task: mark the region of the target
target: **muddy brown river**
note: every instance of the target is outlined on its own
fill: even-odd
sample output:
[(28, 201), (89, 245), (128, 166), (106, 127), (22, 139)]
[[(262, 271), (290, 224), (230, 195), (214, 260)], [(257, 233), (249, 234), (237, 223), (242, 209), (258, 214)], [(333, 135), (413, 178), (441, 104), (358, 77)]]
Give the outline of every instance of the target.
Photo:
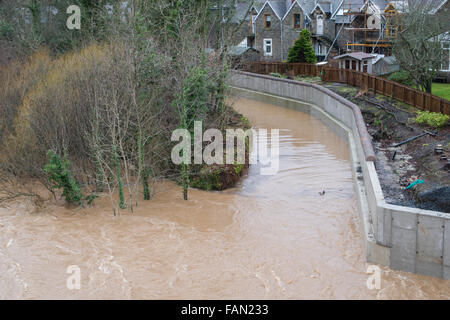
[[(325, 299), (450, 299), (450, 281), (396, 271), (381, 266), (381, 288), (369, 290), (366, 283), (369, 276), (363, 250), (363, 240), (353, 183), (347, 143), (325, 124), (307, 113), (279, 106), (278, 100), (267, 97), (254, 99), (249, 96), (235, 99), (234, 107), (248, 118), (255, 128), (280, 128), (280, 171), (274, 176), (261, 176), (257, 165), (253, 165), (237, 187), (223, 192), (189, 191), (189, 201), (183, 201), (180, 187), (171, 182), (162, 182), (154, 186), (156, 193), (152, 201), (142, 202), (132, 215), (124, 210), (120, 216), (114, 217), (107, 196), (98, 199), (92, 208), (67, 210), (59, 203), (49, 203), (37, 211), (27, 200), (0, 209), (0, 299), (120, 299)], [(81, 289), (68, 290), (66, 283), (68, 277), (67, 268), (72, 265), (80, 267)]]

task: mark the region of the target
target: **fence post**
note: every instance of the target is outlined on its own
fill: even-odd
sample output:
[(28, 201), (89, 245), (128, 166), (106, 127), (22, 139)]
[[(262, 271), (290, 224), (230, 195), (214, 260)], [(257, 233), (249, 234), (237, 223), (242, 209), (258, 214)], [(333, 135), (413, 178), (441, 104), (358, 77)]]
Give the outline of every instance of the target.
[[(320, 76), (323, 82), (339, 82), (350, 86), (354, 86), (368, 90), (373, 90), (374, 93), (381, 92), (382, 94), (412, 105), (413, 107), (428, 111), (440, 112), (444, 114), (450, 114), (450, 102), (439, 97), (382, 78), (358, 71), (341, 68), (335, 68), (303, 63), (257, 62), (251, 62), (242, 66), (241, 70), (262, 74), (268, 74), (271, 72), (284, 73), (288, 73), (294, 77), (298, 75), (313, 76)], [(377, 90), (380, 81), (382, 87)], [(413, 96), (409, 97), (410, 93)]]

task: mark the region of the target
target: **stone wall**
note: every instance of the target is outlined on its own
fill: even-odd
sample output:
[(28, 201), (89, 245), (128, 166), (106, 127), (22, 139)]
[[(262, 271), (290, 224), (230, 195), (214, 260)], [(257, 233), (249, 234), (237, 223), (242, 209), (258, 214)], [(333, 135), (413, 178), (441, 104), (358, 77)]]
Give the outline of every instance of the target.
[[(282, 61), (281, 40), (281, 22), (280, 20), (270, 6), (266, 5), (259, 15), (257, 20), (255, 22), (255, 49), (261, 53), (261, 61)], [(272, 56), (266, 56), (264, 53), (264, 39), (272, 39)], [(266, 29), (265, 25), (265, 15), (271, 15), (271, 27)]]
[(236, 87), (291, 99), (310, 104), (317, 107), (332, 118), (337, 120), (348, 133), (348, 139), (352, 155), (353, 172), (356, 194), (358, 199), (365, 242), (366, 258), (368, 262), (380, 264), (399, 270), (450, 279), (450, 214), (388, 204), (385, 202), (375, 166), (375, 154), (372, 147), (371, 139), (367, 132), (359, 107), (331, 91), (319, 85), (261, 75), (235, 71), (230, 78), (230, 85)]

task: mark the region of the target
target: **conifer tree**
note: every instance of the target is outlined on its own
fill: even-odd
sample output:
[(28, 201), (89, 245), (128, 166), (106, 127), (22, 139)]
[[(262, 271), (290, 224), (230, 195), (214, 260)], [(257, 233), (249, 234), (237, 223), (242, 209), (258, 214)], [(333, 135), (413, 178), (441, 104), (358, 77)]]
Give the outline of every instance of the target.
[(316, 63), (317, 61), (314, 50), (313, 51), (312, 43), (309, 31), (307, 29), (303, 29), (300, 33), (298, 38), (295, 42), (293, 46), (289, 49), (288, 58), (287, 62), (292, 63), (300, 62), (303, 63)]

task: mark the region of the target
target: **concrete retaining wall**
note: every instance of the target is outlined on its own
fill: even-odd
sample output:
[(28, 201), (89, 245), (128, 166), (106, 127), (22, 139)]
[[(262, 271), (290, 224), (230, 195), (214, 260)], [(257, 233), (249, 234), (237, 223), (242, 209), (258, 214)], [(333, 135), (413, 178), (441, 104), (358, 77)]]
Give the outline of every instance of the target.
[(365, 247), (367, 261), (388, 266), (393, 269), (450, 279), (450, 214), (387, 204), (384, 198), (375, 167), (376, 157), (372, 146), (371, 139), (367, 132), (359, 107), (331, 91), (319, 85), (238, 71), (234, 71), (229, 81), (231, 86), (290, 99), (315, 106), (340, 123), (348, 132), (348, 138), (352, 155), (353, 174), (358, 197), (363, 224), (363, 231), (365, 235)]

